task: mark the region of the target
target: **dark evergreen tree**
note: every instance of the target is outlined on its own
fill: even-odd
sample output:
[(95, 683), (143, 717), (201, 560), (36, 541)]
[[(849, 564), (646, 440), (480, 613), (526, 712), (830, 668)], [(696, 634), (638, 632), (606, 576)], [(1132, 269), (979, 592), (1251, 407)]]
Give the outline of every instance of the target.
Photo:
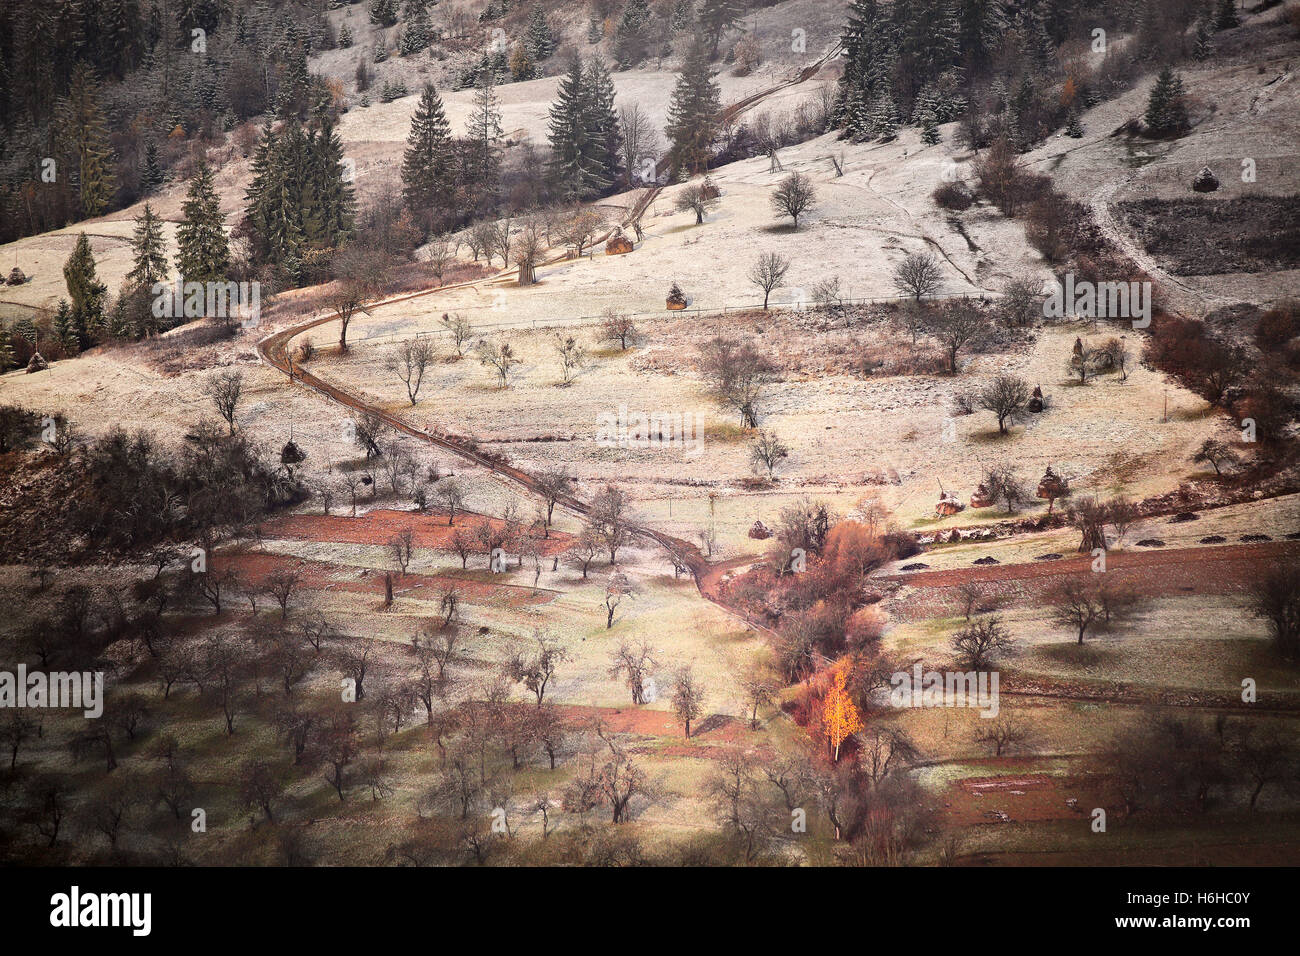
[(114, 196), (116, 185), (112, 162), (113, 157), (100, 102), (99, 84), (91, 67), (82, 64), (74, 71), (68, 91), (59, 111), (58, 122), (59, 137), (66, 157), (65, 163), (70, 163), (80, 206), (81, 219), (95, 217), (105, 213)]
[(642, 61), (647, 53), (649, 41), (649, 27), (651, 16), (648, 0), (627, 0), (616, 29), (614, 45), (614, 55), (618, 64), (625, 68), (634, 66)]
[(60, 299), (53, 322), (52, 329), (53, 337), (66, 355), (75, 356), (81, 351), (81, 341), (76, 329), (71, 308), (66, 299)]
[(854, 139), (870, 138), (868, 131), (869, 121), (864, 112), (882, 90), (890, 87), (897, 52), (891, 24), (877, 0), (854, 0), (849, 13), (849, 20), (842, 38), (845, 66), (839, 82), (834, 121)]
[(675, 0), (670, 15), (670, 29), (672, 33), (677, 34), (685, 32), (695, 21), (695, 7), (694, 0)]
[(609, 69), (598, 55), (589, 60), (586, 81), (586, 85), (589, 92), (591, 123), (598, 149), (597, 155), (605, 178), (612, 182), (616, 182), (623, 172), (623, 134), (615, 105), (616, 90)]
[(592, 97), (587, 85), (588, 75), (580, 58), (575, 57), (557, 88), (557, 97), (550, 110), (549, 135), (552, 157), (550, 165), (560, 191), (570, 200), (587, 198), (598, 193), (611, 183), (605, 177), (599, 155), (601, 147), (593, 122)]
[(942, 141), (936, 118), (933, 110), (927, 110), (921, 115), (919, 124), (921, 128), (921, 141), (926, 145), (935, 145)]
[(1240, 26), (1241, 20), (1236, 5), (1236, 0), (1219, 0), (1215, 20), (1215, 28), (1220, 31)]
[[(98, 280), (95, 262), (87, 235), (83, 232), (79, 236), (73, 251), (63, 267), (66, 286), (72, 303), (69, 321), (76, 344), (73, 354), (89, 347), (103, 328), (103, 302), (107, 287)], [(65, 340), (65, 345), (72, 340)]]
[(671, 144), (669, 156), (674, 175), (685, 170), (694, 175), (707, 169), (712, 157), (712, 143), (716, 134), (720, 107), (720, 92), (711, 69), (708, 47), (698, 37), (688, 52), (676, 82), (669, 111), (666, 132)]
[(399, 51), (401, 55), (406, 56), (416, 54), (428, 47), (432, 37), (432, 30), (427, 13), (423, 5), (417, 5), (410, 13), (410, 17), (404, 26), (399, 43)]
[(1213, 32), (1206, 17), (1202, 17), (1197, 20), (1194, 35), (1193, 58), (1199, 61), (1203, 61), (1209, 58), (1213, 51), (1212, 34)]
[(428, 227), (452, 213), (455, 194), (454, 168), (452, 163), (450, 126), (446, 118), (442, 102), (432, 83), (425, 86), (413, 117), (404, 155), (401, 173), (404, 200), (410, 211)]
[(305, 230), (306, 239), (313, 245), (330, 251), (346, 242), (353, 233), (355, 206), (354, 191), (349, 180), (350, 174), (343, 152), (342, 142), (330, 114), (322, 114), (308, 140), (307, 173), (306, 182), (308, 197), (305, 203), (304, 221), (320, 222), (319, 229)]
[(701, 34), (707, 41), (710, 59), (716, 57), (722, 36), (738, 22), (744, 10), (743, 0), (702, 0), (698, 14), (698, 23)]
[(470, 142), (469, 173), (484, 195), (495, 195), (499, 177), (499, 142), (503, 132), (500, 109), (492, 76), (481, 76), (476, 86), (468, 128), (468, 138)]
[(165, 238), (163, 234), (161, 221), (147, 202), (136, 219), (132, 242), (133, 269), (127, 274), (127, 282), (149, 287), (166, 280), (168, 269)]
[(398, 17), (397, 0), (371, 0), (369, 18), (371, 23), (383, 27), (390, 27), (396, 24)]
[(177, 270), (185, 282), (226, 282), (229, 269), (229, 247), (219, 200), (214, 189), (214, 172), (206, 162), (200, 162), (190, 183), (186, 199), (182, 206), (183, 219), (177, 229)]
[(141, 170), (141, 189), (146, 195), (153, 192), (163, 183), (165, 176), (159, 158), (157, 144), (151, 140), (146, 146), (143, 166)]
[(1159, 75), (1151, 91), (1145, 115), (1145, 124), (1149, 133), (1155, 136), (1177, 136), (1187, 131), (1189, 123), (1185, 100), (1185, 94), (1181, 77), (1173, 72), (1171, 67), (1166, 66)]
[(876, 99), (870, 108), (869, 117), (869, 130), (871, 138), (887, 141), (897, 138), (898, 112), (891, 93), (885, 90)]
[(550, 57), (555, 52), (556, 42), (549, 21), (543, 8), (539, 5), (533, 7), (529, 15), (524, 43), (533, 62), (538, 63)]

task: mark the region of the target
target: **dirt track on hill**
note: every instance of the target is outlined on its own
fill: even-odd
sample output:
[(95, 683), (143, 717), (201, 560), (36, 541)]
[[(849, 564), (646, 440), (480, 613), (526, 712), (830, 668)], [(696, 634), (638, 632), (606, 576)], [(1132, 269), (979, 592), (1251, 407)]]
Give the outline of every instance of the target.
[[(293, 363), (289, 346), (293, 339), (311, 329), (337, 320), (337, 314), (329, 314), (276, 332), (257, 342), (258, 353), (265, 362), (289, 375), (291, 381), (347, 408), (374, 415), (399, 432), (445, 450), (505, 481), (539, 497), (545, 497), (537, 478), (523, 470), (485, 456), (453, 437), (417, 428), (399, 417), (375, 407)], [(679, 563), (690, 570), (701, 595), (750, 627), (766, 631), (767, 627), (740, 614), (719, 601), (717, 587), (720, 576), (696, 545), (645, 526), (633, 525), (631, 531), (636, 536), (661, 546)], [(753, 94), (725, 107), (721, 114), (722, 122), (731, 119), (775, 93), (811, 79), (839, 53), (837, 43), (829, 52), (787, 80)], [(494, 275), (391, 297), (371, 304), (371, 308), (399, 303), (434, 294), (502, 282), (518, 272), (514, 269), (504, 269)], [(620, 225), (627, 226), (637, 223), (663, 187), (652, 185), (640, 194)], [(581, 518), (589, 514), (589, 507), (575, 497), (565, 496), (556, 503)], [(611, 230), (593, 242), (593, 247), (613, 235)], [(548, 264), (565, 261), (565, 257), (556, 256)]]

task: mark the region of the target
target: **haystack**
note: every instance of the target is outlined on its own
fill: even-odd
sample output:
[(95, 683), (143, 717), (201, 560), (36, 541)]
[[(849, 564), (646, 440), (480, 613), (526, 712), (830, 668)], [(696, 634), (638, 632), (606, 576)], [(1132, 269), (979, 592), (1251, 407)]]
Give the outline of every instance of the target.
[(1068, 480), (1054, 472), (1049, 464), (1037, 488), (1037, 497), (1041, 499), (1054, 499), (1064, 497), (1068, 491)]
[(765, 526), (761, 520), (756, 520), (747, 533), (749, 538), (761, 540), (772, 537), (772, 532)]
[(948, 493), (942, 493), (935, 509), (936, 515), (941, 516), (946, 516), (956, 514), (964, 510), (965, 507), (956, 496)]
[(673, 282), (666, 300), (667, 309), (672, 310), (682, 310), (686, 308), (687, 303), (685, 295), (676, 282)]
[(1204, 166), (1197, 174), (1192, 182), (1192, 187), (1194, 191), (1201, 192), (1209, 192), (1216, 191), (1220, 185), (1220, 181), (1208, 166)]
[(994, 500), (985, 484), (980, 483), (976, 488), (970, 499), (970, 508), (985, 508), (994, 505)]
[(605, 255), (619, 255), (629, 253), (634, 250), (634, 246), (632, 242), (620, 232), (618, 232), (607, 240), (605, 246)]
[(49, 369), (49, 364), (39, 352), (35, 352), (32, 356), (26, 368), (26, 373), (31, 373), (43, 371)]
[(1030, 413), (1042, 413), (1044, 406), (1044, 399), (1041, 386), (1036, 386), (1026, 407)]
[(22, 284), (27, 281), (27, 278), (20, 268), (15, 266), (11, 271), (7, 279), (8, 284), (17, 286)]

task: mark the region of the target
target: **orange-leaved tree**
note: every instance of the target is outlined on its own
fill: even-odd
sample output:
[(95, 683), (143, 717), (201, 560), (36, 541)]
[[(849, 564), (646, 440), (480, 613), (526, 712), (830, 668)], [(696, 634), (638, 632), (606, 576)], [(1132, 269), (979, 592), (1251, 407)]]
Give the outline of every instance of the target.
[(846, 679), (843, 668), (838, 668), (833, 672), (831, 685), (824, 700), (822, 720), (823, 729), (833, 750), (833, 760), (838, 761), (840, 746), (851, 735), (862, 729), (863, 724), (856, 707), (845, 687)]

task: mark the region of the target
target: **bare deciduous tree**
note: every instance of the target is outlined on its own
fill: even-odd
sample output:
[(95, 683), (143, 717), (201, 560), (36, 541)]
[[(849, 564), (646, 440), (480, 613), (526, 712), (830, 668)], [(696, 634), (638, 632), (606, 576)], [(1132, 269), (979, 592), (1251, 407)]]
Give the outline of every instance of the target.
[(1215, 471), (1216, 476), (1222, 476), (1222, 468), (1233, 466), (1239, 462), (1239, 458), (1227, 443), (1217, 439), (1210, 438), (1205, 440), (1191, 459), (1193, 463), (1209, 463)]
[(902, 294), (912, 296), (918, 302), (925, 296), (937, 291), (941, 283), (942, 275), (939, 265), (933, 256), (927, 253), (911, 253), (895, 269), (893, 275), (894, 286)]
[(790, 261), (776, 252), (768, 252), (760, 255), (758, 259), (752, 264), (747, 274), (751, 282), (764, 292), (763, 308), (767, 310), (771, 292), (781, 284), (790, 267)]
[(581, 258), (584, 249), (593, 242), (597, 233), (604, 224), (604, 217), (592, 207), (580, 206), (571, 211), (559, 221), (557, 232), (560, 238), (575, 249), (577, 257)]
[(780, 184), (771, 197), (771, 205), (776, 212), (792, 217), (794, 227), (797, 231), (800, 216), (812, 208), (816, 200), (816, 190), (811, 180), (803, 174), (792, 171)]
[(491, 366), (500, 380), (502, 388), (508, 388), (511, 371), (523, 362), (516, 355), (510, 343), (492, 343), (485, 340), (479, 343), (477, 350), (481, 365)]
[(1288, 660), (1300, 659), (1300, 565), (1293, 560), (1281, 561), (1257, 578), (1250, 588), (1249, 610), (1257, 617), (1265, 620), (1278, 652)]
[(448, 314), (444, 313), (442, 320), (452, 338), (457, 358), (463, 357), (466, 345), (472, 336), (472, 326), (469, 320), (458, 313)]
[(544, 496), (546, 504), (545, 527), (548, 532), (553, 520), (554, 506), (562, 499), (571, 495), (574, 485), (573, 476), (564, 468), (559, 469), (548, 469), (537, 474), (536, 479), (538, 488)]
[(757, 428), (758, 403), (764, 387), (775, 375), (777, 368), (749, 343), (741, 343), (721, 337), (716, 337), (701, 347), (699, 365), (719, 400), (739, 413), (742, 428)]
[(705, 213), (717, 207), (719, 199), (716, 189), (708, 181), (704, 183), (689, 183), (680, 189), (674, 201), (674, 208), (679, 212), (693, 212), (696, 217), (696, 225), (703, 224)]
[(776, 469), (781, 462), (789, 457), (789, 448), (772, 432), (766, 429), (761, 429), (750, 447), (750, 455), (751, 463), (756, 471), (765, 471), (769, 481), (774, 481)]
[(286, 568), (277, 568), (268, 575), (263, 586), (264, 590), (279, 606), (281, 610), (281, 621), (287, 621), (289, 605), (301, 582), (301, 576), (297, 570)]
[(1076, 632), (1078, 645), (1082, 645), (1087, 631), (1102, 615), (1103, 611), (1097, 597), (1096, 588), (1090, 583), (1074, 577), (1066, 579), (1050, 592), (1047, 598), (1051, 622), (1062, 627), (1067, 627)]
[(515, 652), (507, 663), (507, 672), (512, 680), (521, 684), (534, 695), (537, 708), (542, 707), (547, 689), (553, 680), (559, 664), (571, 658), (568, 652), (562, 645), (538, 633), (534, 633), (535, 647), (530, 653)]
[(1009, 715), (988, 721), (980, 721), (974, 736), (976, 742), (989, 744), (993, 749), (994, 755), (999, 757), (1010, 748), (1020, 746), (1030, 738), (1029, 729), (1014, 716)]
[(987, 670), (996, 655), (1011, 645), (1010, 636), (999, 617), (982, 617), (971, 621), (953, 636), (952, 645), (958, 656), (960, 666), (965, 670), (982, 671)]
[(432, 342), (428, 337), (418, 337), (403, 341), (386, 360), (387, 369), (396, 373), (400, 380), (405, 384), (411, 406), (415, 405), (428, 367), (435, 358), (436, 352)]
[(1016, 376), (1002, 374), (984, 386), (977, 395), (977, 402), (980, 408), (992, 412), (998, 421), (999, 434), (1007, 434), (1007, 421), (1014, 421), (1024, 413), (1031, 395), (1031, 390), (1025, 381)]
[(985, 322), (978, 309), (961, 300), (955, 300), (945, 304), (933, 321), (933, 334), (943, 346), (948, 356), (949, 372), (955, 374), (958, 370), (958, 355), (961, 349), (981, 335), (985, 329)]
[(631, 533), (630, 501), (624, 491), (616, 485), (606, 484), (589, 505), (586, 527), (590, 530), (594, 538), (602, 543), (609, 554), (611, 565), (616, 563), (618, 550), (629, 541)]
[(209, 396), (221, 417), (227, 422), (230, 434), (234, 434), (237, 409), (242, 396), (242, 373), (238, 370), (213, 372), (204, 382), (204, 393)]
[(697, 681), (689, 665), (680, 669), (675, 677), (671, 699), (673, 709), (684, 726), (684, 736), (689, 739), (691, 722), (702, 714), (705, 695), (704, 687)]
[(601, 331), (602, 341), (617, 342), (621, 350), (626, 351), (630, 341), (636, 337), (636, 328), (630, 315), (620, 313), (612, 307), (607, 307), (602, 314)]
[(567, 385), (571, 383), (575, 374), (586, 363), (586, 348), (572, 336), (561, 336), (558, 332), (555, 337), (555, 349), (561, 365), (562, 373), (562, 384)]
[(447, 270), (455, 261), (456, 247), (449, 238), (441, 237), (435, 237), (428, 245), (426, 257), (431, 273), (437, 281), (438, 285), (442, 285)]
[(447, 512), (449, 526), (453, 526), (456, 512), (463, 508), (465, 494), (460, 484), (455, 478), (444, 478), (434, 486), (436, 498)]
[(405, 577), (412, 557), (414, 530), (409, 526), (394, 534), (389, 540), (389, 549), (400, 574)]
[(989, 467), (981, 480), (992, 499), (1003, 503), (1008, 513), (1014, 513), (1020, 504), (1029, 499), (1029, 489), (1023, 478), (1009, 465), (1002, 464)]
[(612, 628), (615, 612), (625, 597), (632, 596), (637, 592), (634, 582), (624, 573), (616, 570), (611, 576), (606, 585), (604, 596), (604, 604), (607, 614), (607, 630)]
[(516, 238), (513, 258), (518, 270), (518, 284), (522, 287), (536, 283), (536, 268), (542, 261), (545, 248), (542, 222), (536, 217), (530, 215), (524, 222)]
[(635, 646), (624, 640), (612, 655), (612, 663), (608, 673), (611, 678), (618, 678), (622, 676), (630, 691), (634, 705), (646, 704), (646, 683), (657, 667), (655, 657), (656, 651), (644, 640)]

